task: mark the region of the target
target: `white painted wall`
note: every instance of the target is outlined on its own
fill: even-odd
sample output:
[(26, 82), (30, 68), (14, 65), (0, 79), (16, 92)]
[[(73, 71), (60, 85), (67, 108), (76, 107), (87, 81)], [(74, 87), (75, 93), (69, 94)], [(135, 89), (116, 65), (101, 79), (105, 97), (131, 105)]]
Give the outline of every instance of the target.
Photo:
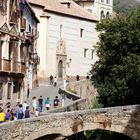
[[(87, 72), (91, 69), (91, 64), (93, 64), (97, 59), (96, 55), (92, 61), (91, 56), (91, 49), (93, 49), (92, 45), (95, 45), (98, 39), (98, 34), (95, 29), (96, 23), (94, 22), (79, 19), (50, 13), (48, 13), (50, 17), (47, 22), (47, 26), (46, 29), (48, 30), (45, 30), (45, 21), (44, 23), (43, 21), (44, 25), (40, 31), (41, 34), (47, 33), (47, 39), (43, 40), (40, 35), (40, 40), (42, 40), (42, 44), (40, 49), (42, 50), (42, 54), (46, 51), (47, 51), (46, 57), (43, 57), (41, 54), (41, 58), (43, 62), (41, 65), (41, 69), (46, 70), (47, 78), (50, 74), (55, 75), (56, 75), (57, 71), (56, 60), (56, 52), (57, 42), (60, 38), (60, 25), (63, 25), (63, 38), (65, 41), (66, 45), (67, 59), (71, 58), (72, 62), (70, 63), (70, 67), (66, 66), (66, 74), (72, 76), (74, 76), (78, 74), (82, 76), (86, 76)], [(84, 48), (85, 48), (89, 49), (87, 58), (84, 58)], [(82, 38), (80, 38), (80, 28), (84, 29)], [(42, 47), (45, 45), (45, 41), (47, 43), (46, 47), (48, 48)]]
[[(93, 64), (97, 59), (97, 57), (94, 53), (94, 57), (95, 58), (91, 59), (91, 49), (93, 49), (93, 45), (95, 45), (98, 39), (98, 34), (96, 30), (95, 29), (96, 23), (94, 22), (89, 21), (67, 16), (64, 16), (60, 14), (55, 14), (51, 12), (47, 12), (42, 15), (47, 15), (45, 16), (41, 16), (43, 12), (41, 8), (33, 6), (33, 8), (35, 12), (37, 17), (39, 18), (40, 22), (38, 25), (39, 37), (37, 45), (37, 51), (40, 57), (39, 73), (38, 73), (40, 78), (45, 78), (50, 76), (51, 74), (55, 76), (57, 72), (56, 55), (56, 51), (57, 43), (60, 38), (60, 25), (63, 25), (63, 38), (65, 41), (66, 45), (67, 59), (71, 58), (72, 60), (69, 67), (67, 65), (66, 70), (66, 74), (70, 76), (74, 76), (78, 74), (81, 76), (86, 76), (87, 72), (91, 69), (91, 64)], [(88, 54), (87, 58), (84, 58), (84, 48), (88, 48)], [(84, 29), (83, 34), (83, 38), (80, 38), (80, 28)]]

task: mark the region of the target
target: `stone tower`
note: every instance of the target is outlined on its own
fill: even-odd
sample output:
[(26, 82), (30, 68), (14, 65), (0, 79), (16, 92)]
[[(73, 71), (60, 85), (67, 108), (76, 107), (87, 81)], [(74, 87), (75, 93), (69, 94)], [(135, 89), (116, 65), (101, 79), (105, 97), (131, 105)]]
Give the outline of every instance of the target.
[(83, 7), (88, 10), (88, 11), (93, 13), (93, 14), (97, 16), (98, 20), (100, 20), (106, 17), (110, 17), (112, 16), (113, 8), (113, 0), (72, 0), (74, 1), (82, 7)]

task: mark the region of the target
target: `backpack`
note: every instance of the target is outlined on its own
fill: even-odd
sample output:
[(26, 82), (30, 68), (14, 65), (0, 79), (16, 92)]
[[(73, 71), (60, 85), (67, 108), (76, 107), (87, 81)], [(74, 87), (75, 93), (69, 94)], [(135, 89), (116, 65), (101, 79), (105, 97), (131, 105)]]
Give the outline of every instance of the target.
[(8, 111), (6, 114), (6, 120), (10, 120), (11, 115), (10, 114)]

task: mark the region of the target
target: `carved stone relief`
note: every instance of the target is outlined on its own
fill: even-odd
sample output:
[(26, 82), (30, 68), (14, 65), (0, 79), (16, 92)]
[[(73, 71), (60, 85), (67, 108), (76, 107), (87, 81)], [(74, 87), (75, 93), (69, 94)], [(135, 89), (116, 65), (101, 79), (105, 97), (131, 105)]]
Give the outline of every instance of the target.
[(60, 39), (61, 40), (58, 40), (57, 44), (57, 48), (56, 53), (59, 54), (66, 55), (66, 45), (64, 40)]

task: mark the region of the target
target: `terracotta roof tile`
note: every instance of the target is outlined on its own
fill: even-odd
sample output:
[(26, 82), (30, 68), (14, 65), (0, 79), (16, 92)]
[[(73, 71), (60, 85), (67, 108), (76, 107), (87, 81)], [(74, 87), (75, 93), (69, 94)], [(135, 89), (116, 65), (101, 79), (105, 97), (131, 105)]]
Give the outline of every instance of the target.
[[(97, 21), (98, 21), (97, 17), (92, 13), (88, 12), (88, 11), (77, 4), (75, 2), (67, 0), (28, 0), (29, 3), (31, 3), (39, 5), (45, 6), (44, 10), (49, 11), (51, 11), (64, 14), (71, 16), (77, 17), (90, 20)], [(70, 7), (69, 8), (67, 7), (68, 5), (67, 6), (68, 2)]]
[(28, 2), (32, 4), (35, 4), (41, 6), (45, 6), (46, 3), (45, 0), (25, 0)]

